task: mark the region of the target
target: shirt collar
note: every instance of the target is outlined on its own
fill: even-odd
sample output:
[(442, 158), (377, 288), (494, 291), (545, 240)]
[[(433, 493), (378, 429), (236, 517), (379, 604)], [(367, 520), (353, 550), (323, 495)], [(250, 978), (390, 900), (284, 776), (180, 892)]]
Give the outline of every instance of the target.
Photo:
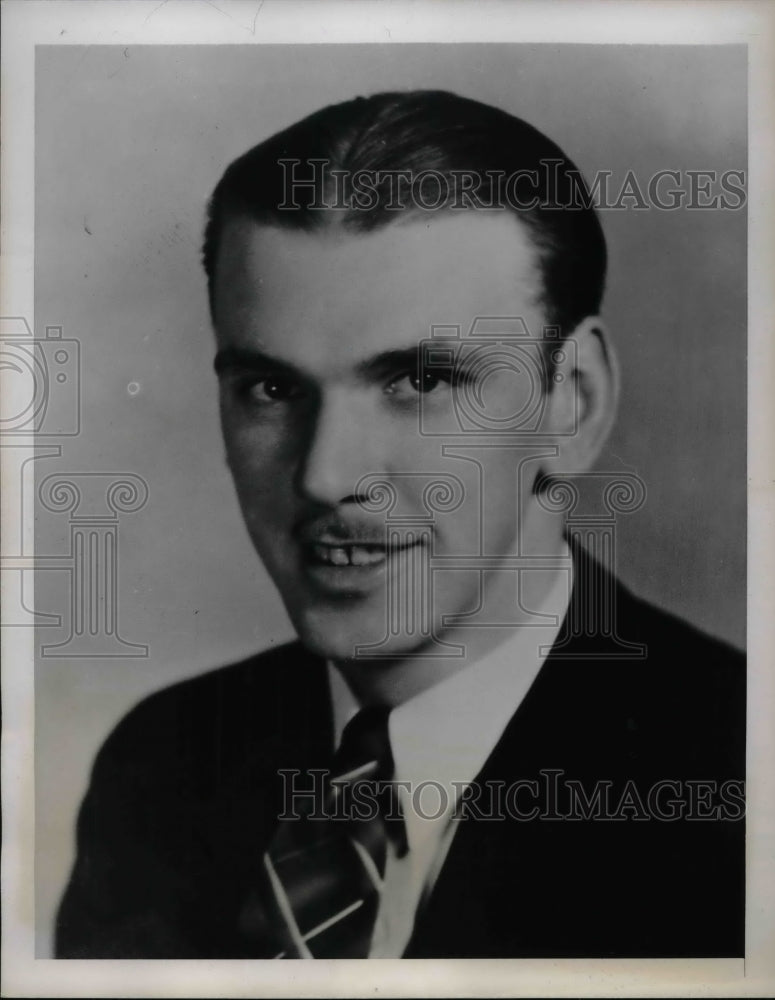
[[(534, 616), (547, 616), (546, 624), (515, 627), (505, 640), (480, 659), (395, 708), (389, 716), (389, 733), (396, 781), (409, 782), (410, 793), (401, 792), (410, 850), (418, 849), (439, 822), (448, 818), (461, 785), (471, 782), (480, 771), (536, 677), (563, 623), (572, 590), (572, 561), (566, 545), (563, 553), (568, 566), (557, 572), (555, 580)], [(336, 746), (347, 723), (361, 706), (339, 671), (330, 662), (328, 666)]]

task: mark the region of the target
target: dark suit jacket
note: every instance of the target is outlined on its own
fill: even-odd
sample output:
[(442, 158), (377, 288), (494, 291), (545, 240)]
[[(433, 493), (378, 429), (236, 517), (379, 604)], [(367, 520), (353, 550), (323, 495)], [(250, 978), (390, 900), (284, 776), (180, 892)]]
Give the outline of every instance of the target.
[[(577, 552), (575, 593), (558, 641), (478, 777), (479, 784), (557, 781), (558, 802), (538, 797), (545, 818), (463, 819), (429, 901), (419, 915), (405, 957), (643, 957), (742, 956), (744, 923), (744, 825), (740, 803), (745, 757), (745, 685), (742, 655), (632, 596), (581, 552)], [(244, 928), (244, 908), (282, 804), (277, 768), (325, 768), (333, 744), (325, 664), (294, 643), (165, 689), (141, 702), (114, 730), (98, 755), (78, 823), (78, 855), (57, 922), (56, 950), (58, 957), (229, 958), (262, 956), (263, 950)], [(580, 781), (588, 806), (569, 810), (568, 781)], [(534, 785), (512, 800), (527, 815)], [(603, 611), (616, 604), (615, 628)]]

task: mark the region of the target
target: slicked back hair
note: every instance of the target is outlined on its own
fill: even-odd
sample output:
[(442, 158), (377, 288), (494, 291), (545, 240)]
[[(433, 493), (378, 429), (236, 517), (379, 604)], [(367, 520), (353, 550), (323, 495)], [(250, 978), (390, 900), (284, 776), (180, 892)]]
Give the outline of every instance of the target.
[[(432, 211), (489, 211), (480, 204), (506, 207), (525, 225), (536, 251), (542, 285), (537, 294), (549, 326), (559, 327), (560, 336), (570, 335), (583, 318), (599, 313), (605, 280), (607, 246), (586, 185), (574, 164), (553, 142), (528, 123), (497, 108), (444, 91), (383, 92), (326, 107), (249, 149), (226, 169), (209, 202), (203, 253), (211, 312), (215, 322), (214, 285), (219, 246), (225, 222), (238, 216), (280, 228), (311, 231), (334, 225), (359, 233), (374, 231), (414, 212), (421, 217), (430, 210), (411, 197), (401, 199), (401, 208), (396, 211), (395, 175), (428, 180), (435, 171), (437, 193), (439, 176), (449, 181), (446, 200), (434, 205)], [(377, 180), (368, 199), (349, 203), (349, 207), (321, 207), (321, 197), (330, 206), (336, 173), (347, 178), (368, 173)], [(311, 177), (326, 163), (323, 191), (301, 185), (289, 192), (289, 178)], [(460, 178), (463, 173), (477, 177), (476, 204), (461, 205)]]

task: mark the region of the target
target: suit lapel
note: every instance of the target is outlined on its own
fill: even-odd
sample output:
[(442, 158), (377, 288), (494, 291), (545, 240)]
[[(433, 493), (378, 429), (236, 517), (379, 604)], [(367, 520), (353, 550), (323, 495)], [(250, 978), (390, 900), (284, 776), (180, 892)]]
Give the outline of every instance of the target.
[[(406, 957), (455, 956), (495, 957), (513, 954), (514, 940), (520, 938), (520, 921), (530, 919), (531, 907), (527, 906), (529, 874), (544, 863), (544, 853), (536, 842), (537, 824), (486, 816), (502, 814), (506, 807), (503, 795), (518, 782), (542, 781), (540, 772), (559, 768), (574, 754), (580, 738), (567, 710), (556, 710), (562, 699), (564, 667), (554, 671), (547, 662), (473, 783), (481, 795), (464, 818), (452, 821), (458, 823), (448, 855), (427, 904), (419, 917)], [(528, 813), (536, 800), (527, 784), (508, 805), (508, 811)], [(522, 904), (506, 914), (498, 900), (509, 900), (513, 906), (521, 898)]]
[[(616, 630), (602, 630), (600, 608), (590, 602), (590, 593), (608, 601), (621, 599), (622, 593), (615, 579), (578, 547), (573, 549), (575, 582), (567, 615), (551, 652), (473, 784), (482, 790), (482, 810), (460, 820), (434, 889), (418, 918), (405, 957), (457, 956), (496, 957), (521, 954), (521, 942), (526, 942), (524, 954), (536, 954), (534, 925), (557, 863), (552, 855), (561, 826), (550, 821), (523, 821), (518, 814), (528, 814), (535, 803), (532, 786), (525, 784), (507, 808), (503, 800), (498, 808), (505, 819), (486, 820), (481, 815), (493, 806), (493, 799), (518, 782), (537, 782), (543, 805), (553, 781), (552, 772), (561, 770), (582, 777), (599, 768), (599, 751), (605, 743), (604, 755), (611, 750), (606, 735), (608, 694), (617, 648)], [(587, 589), (594, 576), (595, 585)]]
[(275, 684), (276, 700), (271, 722), (274, 728), (273, 755), (277, 767), (308, 769), (325, 767), (333, 752), (333, 728), (329, 686), (325, 663), (322, 659), (306, 651), (299, 643), (294, 643), (277, 673)]

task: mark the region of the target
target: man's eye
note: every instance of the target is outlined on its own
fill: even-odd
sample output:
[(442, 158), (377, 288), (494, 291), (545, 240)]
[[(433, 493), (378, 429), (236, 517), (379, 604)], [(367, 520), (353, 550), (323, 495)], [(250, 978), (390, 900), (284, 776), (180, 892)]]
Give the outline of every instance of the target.
[(450, 380), (432, 372), (413, 372), (401, 375), (391, 381), (387, 388), (387, 392), (392, 395), (426, 394), (435, 391), (439, 386), (448, 385)]
[(296, 380), (289, 376), (276, 375), (264, 377), (250, 382), (243, 387), (243, 391), (246, 397), (255, 402), (283, 402), (301, 397), (304, 392), (302, 385)]
[(415, 373), (409, 376), (409, 381), (412, 388), (419, 393), (427, 393), (433, 391), (442, 383), (442, 379), (437, 375), (427, 372)]

